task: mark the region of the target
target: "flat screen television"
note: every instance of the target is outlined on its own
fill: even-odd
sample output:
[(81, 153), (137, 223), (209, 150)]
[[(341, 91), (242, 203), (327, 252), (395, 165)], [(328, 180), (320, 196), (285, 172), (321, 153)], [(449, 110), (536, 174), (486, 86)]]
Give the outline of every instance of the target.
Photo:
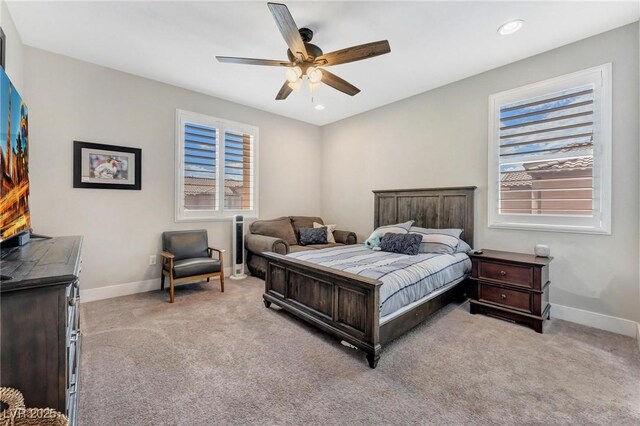
[(29, 195), (29, 178), (28, 174), (29, 158), (28, 119), (28, 108), (18, 92), (12, 84), (4, 70), (0, 67), (0, 144), (1, 148), (0, 169), (1, 186), (0, 191), (0, 242), (7, 244), (9, 240), (30, 230), (30, 215), (28, 199)]

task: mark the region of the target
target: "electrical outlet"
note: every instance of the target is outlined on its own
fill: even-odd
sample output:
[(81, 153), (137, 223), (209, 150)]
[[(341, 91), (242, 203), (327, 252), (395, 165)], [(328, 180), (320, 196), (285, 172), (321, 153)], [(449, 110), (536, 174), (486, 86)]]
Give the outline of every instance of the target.
[(149, 265), (156, 265), (157, 261), (157, 256), (155, 255), (150, 255), (149, 260)]

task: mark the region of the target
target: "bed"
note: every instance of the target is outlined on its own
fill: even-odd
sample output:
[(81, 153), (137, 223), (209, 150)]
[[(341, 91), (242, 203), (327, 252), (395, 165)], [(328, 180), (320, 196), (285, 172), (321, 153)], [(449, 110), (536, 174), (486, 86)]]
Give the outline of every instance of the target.
[[(363, 276), (349, 271), (358, 271), (358, 265), (348, 259), (351, 254), (358, 256), (357, 250), (368, 250), (360, 246), (343, 248), (344, 252), (338, 252), (325, 249), (286, 256), (273, 253), (265, 253), (268, 262), (266, 272), (264, 302), (267, 309), (273, 303), (297, 317), (365, 352), (370, 368), (376, 368), (383, 346), (422, 322), (451, 301), (462, 298), (468, 284), (464, 276), (455, 278), (456, 272), (421, 290), (411, 290), (410, 302), (405, 301), (389, 308), (384, 306), (391, 300), (387, 298), (399, 289), (382, 289), (383, 283), (379, 270), (367, 270)], [(429, 228), (455, 228), (462, 229), (461, 239), (473, 247), (474, 187), (447, 188), (374, 191), (374, 228), (414, 220), (414, 226)], [(464, 269), (465, 255), (461, 254), (447, 262)], [(390, 255), (382, 253), (379, 260), (384, 264), (382, 257)], [(362, 257), (371, 252), (361, 252)]]

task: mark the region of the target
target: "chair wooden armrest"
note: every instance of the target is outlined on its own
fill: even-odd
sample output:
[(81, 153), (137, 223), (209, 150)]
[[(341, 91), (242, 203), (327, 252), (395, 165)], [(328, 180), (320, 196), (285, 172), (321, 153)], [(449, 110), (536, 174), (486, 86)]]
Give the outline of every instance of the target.
[(222, 258), (223, 253), (225, 253), (225, 250), (221, 249), (217, 249), (212, 247), (208, 247), (209, 253), (209, 255), (211, 255), (213, 251), (217, 252), (219, 256), (219, 258)]
[(173, 259), (176, 257), (173, 254), (167, 251), (163, 251), (160, 253), (163, 258), (169, 259)]

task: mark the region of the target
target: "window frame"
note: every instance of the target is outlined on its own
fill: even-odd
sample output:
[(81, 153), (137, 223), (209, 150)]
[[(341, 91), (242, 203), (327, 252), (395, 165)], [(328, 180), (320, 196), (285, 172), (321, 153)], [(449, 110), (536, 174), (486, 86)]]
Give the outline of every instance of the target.
[[(174, 198), (175, 212), (174, 222), (228, 221), (235, 215), (242, 215), (246, 218), (258, 218), (258, 178), (259, 174), (258, 167), (258, 150), (259, 128), (256, 126), (180, 109), (176, 109), (175, 162), (175, 172), (174, 176), (175, 186)], [(216, 199), (219, 203), (218, 209), (198, 210), (185, 210), (184, 205), (184, 148), (185, 144), (184, 125), (188, 122), (212, 127), (217, 130), (216, 151)], [(233, 209), (224, 209), (224, 167), (219, 166), (225, 164), (224, 151), (224, 130), (238, 131), (252, 135), (252, 191), (253, 210)]]
[[(488, 135), (488, 228), (494, 228), (579, 233), (604, 234), (611, 235), (612, 153), (612, 64), (608, 63), (594, 67), (494, 94), (489, 96)], [(500, 183), (499, 161), (500, 145), (500, 107), (505, 104), (533, 98), (539, 96), (586, 84), (594, 84), (594, 136), (593, 159), (593, 216), (589, 217), (530, 214), (500, 214), (499, 209)]]

